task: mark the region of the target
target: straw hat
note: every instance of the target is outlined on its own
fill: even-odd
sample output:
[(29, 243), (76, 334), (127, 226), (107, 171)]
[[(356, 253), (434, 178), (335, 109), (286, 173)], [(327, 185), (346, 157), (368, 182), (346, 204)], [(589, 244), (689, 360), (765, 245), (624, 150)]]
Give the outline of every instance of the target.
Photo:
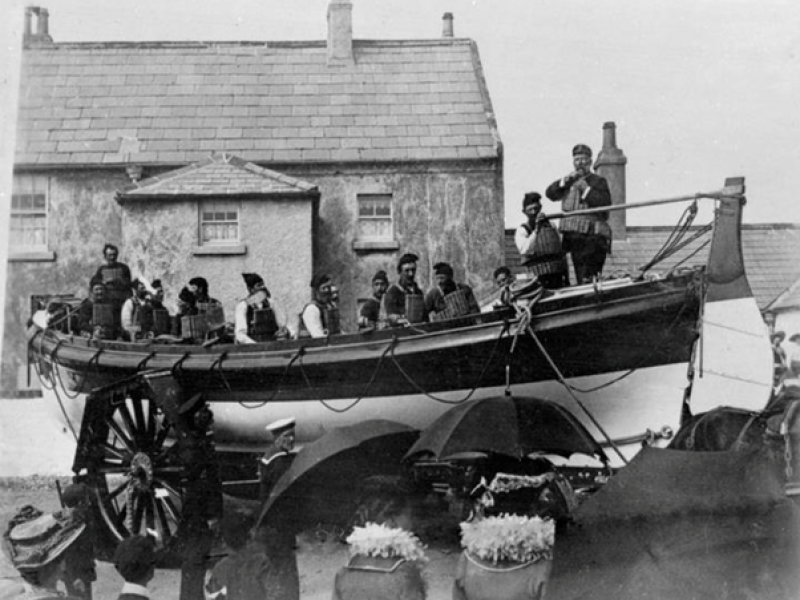
[(36, 571), (57, 559), (74, 543), (85, 529), (86, 525), (72, 518), (67, 514), (61, 513), (43, 515), (29, 521), (21, 523), (12, 528), (8, 535), (11, 556), (14, 566), (21, 572)]

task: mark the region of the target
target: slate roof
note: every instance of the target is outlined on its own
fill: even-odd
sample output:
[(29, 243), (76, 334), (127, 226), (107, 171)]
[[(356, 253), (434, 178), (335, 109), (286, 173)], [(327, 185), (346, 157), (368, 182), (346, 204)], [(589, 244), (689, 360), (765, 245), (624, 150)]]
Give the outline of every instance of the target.
[(782, 311), (800, 308), (800, 279), (797, 279), (794, 283), (771, 304), (767, 308), (777, 311)]
[[(746, 273), (754, 295), (760, 308), (765, 309), (800, 278), (800, 224), (742, 224), (742, 242)], [(627, 226), (627, 241), (614, 240), (612, 254), (608, 257), (604, 270), (605, 274), (621, 273), (638, 274), (638, 269), (649, 261), (666, 242), (673, 230), (671, 226)], [(701, 247), (711, 237), (702, 236), (668, 259), (653, 267), (653, 271), (666, 272), (693, 253), (698, 252), (685, 262), (684, 266), (706, 263), (709, 246)], [(506, 229), (505, 237), (506, 263), (515, 274), (524, 272), (519, 261), (519, 254), (514, 243), (514, 229)], [(692, 227), (686, 238), (699, 231), (700, 227)]]
[(417, 41), (354, 41), (354, 64), (328, 66), (325, 42), (63, 43), (27, 48), (23, 51), (16, 154), (16, 166), (94, 165), (103, 164), (181, 165), (202, 160), (211, 152), (232, 152), (247, 161), (278, 163), (498, 158), (501, 146), (475, 43), (467, 39), (443, 38)]
[(224, 154), (214, 154), (203, 161), (131, 184), (116, 196), (120, 200), (141, 200), (156, 199), (163, 200), (202, 196), (216, 197), (233, 195), (237, 197), (253, 196), (258, 197), (267, 195), (285, 197), (299, 196), (307, 197), (309, 193), (318, 191), (317, 186), (245, 161), (235, 156)]

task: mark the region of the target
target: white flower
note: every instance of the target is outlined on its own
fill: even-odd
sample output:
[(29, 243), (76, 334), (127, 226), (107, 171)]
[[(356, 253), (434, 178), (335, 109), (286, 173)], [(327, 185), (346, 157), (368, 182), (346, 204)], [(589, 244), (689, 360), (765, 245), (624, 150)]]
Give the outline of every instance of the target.
[(424, 546), (417, 537), (410, 532), (399, 528), (392, 528), (382, 524), (367, 523), (362, 527), (355, 527), (351, 535), (346, 540), (350, 547), (350, 553), (354, 556), (358, 555), (374, 557), (396, 557), (403, 558), (409, 561), (425, 561)]
[(481, 559), (496, 563), (502, 560), (522, 563), (551, 558), (551, 553), (555, 538), (555, 523), (551, 520), (544, 520), (538, 517), (529, 517), (505, 514), (473, 522), (465, 522), (461, 524), (462, 536), (461, 544), (469, 553)]

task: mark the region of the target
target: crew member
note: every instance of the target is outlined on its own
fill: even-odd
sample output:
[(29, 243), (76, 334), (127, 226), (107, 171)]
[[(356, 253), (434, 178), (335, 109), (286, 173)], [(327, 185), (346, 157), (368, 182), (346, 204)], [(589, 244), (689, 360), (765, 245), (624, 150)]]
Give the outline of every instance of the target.
[[(607, 255), (611, 249), (612, 234), (608, 222), (608, 211), (584, 215), (568, 216), (562, 219), (559, 229), (563, 235), (562, 245), (563, 250), (571, 255), (577, 283), (581, 284), (588, 283), (600, 275)], [(604, 178), (591, 172), (592, 152), (588, 146), (579, 143), (572, 149), (574, 170), (563, 178), (552, 183), (546, 190), (547, 197), (554, 201), (563, 201), (563, 212), (568, 213), (580, 210), (609, 206), (612, 202), (608, 183)]]
[[(389, 287), (383, 299), (384, 307), (389, 324), (393, 326), (404, 325), (414, 322), (422, 322), (427, 320), (427, 316), (424, 310), (424, 296), (422, 291), (415, 281), (415, 277), (417, 270), (417, 263), (419, 259), (415, 254), (406, 253), (398, 260), (397, 271), (399, 277), (397, 282)], [(416, 314), (407, 314), (407, 306), (412, 308)]]
[(234, 317), (235, 329), (235, 342), (242, 344), (252, 344), (287, 337), (284, 313), (274, 301), (261, 276), (254, 273), (244, 273), (242, 276), (247, 287), (248, 296), (236, 304)]
[(479, 313), (480, 309), (471, 287), (462, 283), (456, 283), (453, 278), (454, 272), (451, 264), (440, 262), (433, 266), (435, 285), (426, 293), (424, 301), (425, 313), (432, 320), (448, 319), (466, 315)]
[(142, 327), (142, 312), (144, 307), (147, 290), (144, 283), (137, 279), (132, 282), (131, 287), (133, 294), (123, 304), (121, 311), (121, 326), (124, 334), (129, 341), (134, 341), (138, 338), (144, 337), (147, 332), (145, 327)]
[(294, 451), (296, 418), (290, 417), (273, 422), (266, 426), (266, 430), (272, 434), (273, 438), (272, 446), (262, 456), (259, 463), (259, 498), (262, 504), (268, 499), (270, 494), (281, 475), (289, 469), (296, 455)]
[(115, 309), (119, 312), (125, 300), (132, 295), (131, 283), (132, 281), (130, 270), (128, 266), (118, 261), (119, 251), (115, 245), (107, 244), (104, 247), (103, 252), (106, 263), (99, 268), (91, 280), (90, 285), (97, 281), (103, 282), (106, 286), (108, 299), (115, 305)]
[(385, 322), (385, 316), (381, 315), (382, 304), (382, 300), (388, 288), (388, 278), (385, 270), (378, 270), (372, 278), (372, 296), (363, 303), (359, 312), (358, 328), (373, 328), (378, 327)]
[(220, 301), (209, 296), (209, 285), (206, 279), (202, 277), (194, 277), (188, 281), (188, 289), (195, 295), (198, 307), (201, 312), (206, 312), (207, 308), (205, 307), (214, 305), (217, 306), (221, 305)]
[[(101, 281), (95, 281), (92, 286), (91, 291), (91, 298), (84, 300), (75, 313), (75, 323), (73, 329), (84, 335), (94, 336), (103, 339), (111, 339), (115, 336), (113, 318), (109, 320), (110, 322), (105, 324), (95, 323), (94, 308), (96, 304), (106, 304), (106, 298), (105, 287)], [(112, 330), (106, 331), (97, 331), (97, 329), (105, 327)]]
[(312, 291), (312, 301), (304, 307), (301, 313), (298, 337), (307, 337), (318, 338), (339, 333), (338, 314), (338, 308), (330, 302), (332, 289), (331, 278), (324, 273), (313, 277), (310, 284)]
[(513, 274), (507, 266), (504, 265), (497, 268), (493, 273), (493, 279), (496, 286), (496, 290), (492, 294), (493, 301), (482, 308), (482, 312), (488, 312), (501, 309), (509, 305), (511, 296), (510, 287), (514, 280)]
[(527, 216), (527, 221), (518, 227), (515, 233), (515, 244), (520, 254), (522, 265), (526, 267), (528, 274), (536, 276), (545, 288), (558, 289), (569, 285), (569, 281), (566, 260), (558, 233), (552, 226), (542, 211), (541, 196), (538, 192), (529, 192), (524, 195), (522, 212)]

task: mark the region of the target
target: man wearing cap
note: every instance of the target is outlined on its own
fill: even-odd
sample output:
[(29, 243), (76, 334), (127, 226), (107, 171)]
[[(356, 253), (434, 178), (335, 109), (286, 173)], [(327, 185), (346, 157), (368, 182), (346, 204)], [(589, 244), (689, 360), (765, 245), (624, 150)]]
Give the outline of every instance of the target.
[[(584, 215), (567, 216), (562, 219), (559, 229), (563, 235), (562, 245), (563, 250), (571, 255), (577, 282), (579, 284), (589, 283), (602, 272), (606, 256), (610, 252), (612, 235), (608, 220), (608, 211)], [(584, 144), (578, 144), (573, 149), (573, 164), (575, 168), (571, 173), (551, 184), (546, 191), (547, 198), (554, 201), (562, 201), (563, 211), (565, 213), (594, 208), (610, 206), (612, 202), (608, 183), (604, 178), (591, 172), (592, 150)]]
[(71, 518), (76, 522), (85, 524), (86, 528), (66, 554), (66, 560), (64, 581), (67, 592), (72, 595), (91, 600), (92, 596), (92, 584), (97, 578), (95, 567), (93, 535), (93, 524), (91, 520), (91, 502), (88, 487), (82, 483), (68, 485), (64, 490), (61, 496), (61, 500)]
[(312, 301), (306, 305), (301, 312), (298, 337), (307, 337), (318, 338), (339, 333), (338, 322), (338, 309), (333, 316), (331, 309), (336, 307), (331, 305), (332, 291), (332, 285), (331, 278), (326, 274), (313, 275), (310, 285), (312, 292)]
[(155, 574), (155, 545), (152, 537), (136, 535), (122, 540), (117, 547), (114, 556), (114, 564), (116, 569), (125, 581), (117, 600), (148, 600), (150, 597), (147, 585), (153, 578)]
[[(99, 281), (95, 281), (92, 285), (91, 290), (91, 297), (83, 301), (75, 313), (75, 321), (73, 329), (81, 334), (106, 339), (114, 338), (114, 331), (95, 331), (102, 326), (94, 323), (94, 304), (105, 304), (107, 300), (106, 295), (105, 287), (103, 283)], [(111, 327), (104, 325), (108, 329), (115, 329), (112, 322)]]
[(385, 270), (378, 270), (372, 278), (372, 296), (365, 301), (360, 308), (358, 326), (362, 329), (379, 327), (385, 320), (385, 316), (381, 315), (382, 301), (388, 287), (388, 278)]
[[(480, 314), (480, 308), (470, 286), (454, 282), (454, 271), (450, 264), (441, 261), (433, 266), (435, 285), (426, 293), (424, 303), (425, 313), (432, 320), (439, 320), (453, 318), (469, 314)], [(460, 301), (448, 304), (447, 297), (458, 292), (462, 292)]]
[(288, 335), (285, 325), (286, 321), (284, 313), (274, 301), (261, 276), (255, 273), (244, 273), (242, 276), (247, 287), (248, 296), (236, 304), (234, 316), (235, 334), (235, 342), (241, 344), (253, 344), (285, 337)]
[(76, 596), (65, 596), (57, 590), (58, 581), (64, 578), (66, 555), (85, 530), (86, 525), (75, 520), (67, 513), (44, 514), (30, 506), (26, 506), (13, 517), (4, 536), (9, 557), (20, 575), (20, 579), (12, 578), (0, 579), (0, 598), (11, 600), (53, 600), (57, 599), (81, 600)]
[(406, 325), (412, 322), (420, 322), (428, 320), (423, 308), (418, 319), (413, 315), (406, 315), (406, 296), (418, 297), (421, 304), (424, 299), (423, 293), (415, 280), (418, 258), (415, 254), (407, 253), (400, 257), (397, 267), (398, 281), (389, 287), (383, 301), (388, 323), (393, 326)]
[(136, 278), (131, 284), (132, 295), (124, 302), (121, 311), (121, 325), (123, 334), (129, 342), (145, 336), (146, 332), (142, 326), (142, 318), (141, 314), (144, 307), (145, 300), (147, 293), (147, 289), (144, 283)]
[(289, 469), (296, 455), (294, 451), (296, 421), (294, 417), (288, 417), (271, 423), (266, 426), (266, 430), (272, 434), (273, 442), (270, 448), (264, 453), (259, 462), (259, 498), (262, 503), (268, 499), (271, 492), (281, 475)]
[(527, 221), (518, 227), (515, 233), (515, 244), (520, 254), (521, 262), (529, 274), (538, 277), (545, 288), (558, 289), (569, 285), (566, 261), (559, 236), (542, 211), (541, 196), (538, 192), (529, 192), (524, 195), (522, 212), (526, 215)]
[(188, 285), (189, 290), (195, 295), (198, 305), (221, 305), (220, 301), (209, 296), (209, 285), (207, 280), (202, 277), (195, 277), (189, 280)]
[(113, 303), (118, 311), (121, 310), (122, 305), (126, 299), (130, 297), (132, 292), (131, 287), (132, 278), (129, 266), (117, 261), (119, 250), (114, 244), (105, 244), (103, 251), (104, 258), (106, 263), (100, 266), (90, 281), (90, 287), (97, 281), (105, 284), (108, 294), (109, 301)]

